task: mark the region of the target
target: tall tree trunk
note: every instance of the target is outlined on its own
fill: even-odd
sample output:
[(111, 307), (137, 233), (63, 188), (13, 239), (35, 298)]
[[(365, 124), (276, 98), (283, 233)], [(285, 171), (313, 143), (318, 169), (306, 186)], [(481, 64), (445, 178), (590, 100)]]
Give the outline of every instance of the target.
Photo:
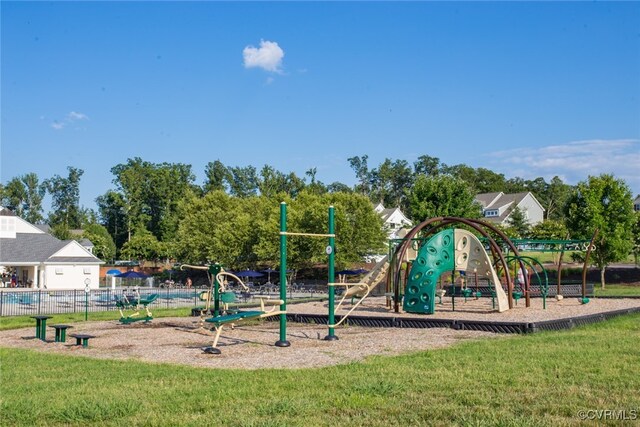
[(604, 290), (605, 288), (605, 271), (606, 267), (604, 265), (601, 269), (601, 274), (600, 272), (601, 280), (601, 289)]

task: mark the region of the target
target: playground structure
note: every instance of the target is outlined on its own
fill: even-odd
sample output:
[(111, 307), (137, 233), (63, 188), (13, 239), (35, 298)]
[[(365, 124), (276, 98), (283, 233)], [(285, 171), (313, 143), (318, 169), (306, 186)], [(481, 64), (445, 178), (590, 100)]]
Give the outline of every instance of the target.
[[(260, 300), (260, 310), (229, 310), (229, 304), (235, 302), (235, 293), (225, 289), (225, 277), (231, 277), (244, 288), (248, 289), (241, 279), (232, 273), (224, 271), (220, 264), (186, 267), (207, 270), (211, 286), (210, 291), (201, 293), (201, 299), (207, 303), (201, 311), (201, 329), (208, 322), (216, 332), (212, 346), (203, 349), (208, 354), (221, 354), (217, 346), (220, 335), (225, 325), (256, 319), (279, 316), (279, 339), (275, 344), (276, 348), (291, 346), (286, 336), (287, 320), (287, 237), (296, 236), (329, 239), (325, 251), (328, 257), (328, 312), (327, 321), (328, 333), (324, 340), (338, 340), (335, 331), (370, 294), (383, 277), (387, 275), (387, 308), (391, 308), (390, 299), (394, 302), (394, 310), (399, 313), (401, 301), (406, 313), (434, 314), (437, 297), (441, 303), (446, 291), (442, 285), (443, 274), (451, 272), (451, 290), (452, 306), (455, 311), (456, 286), (455, 282), (456, 272), (460, 275), (460, 295), (465, 298), (491, 296), (492, 310), (503, 312), (510, 309), (523, 297), (528, 308), (532, 292), (530, 282), (535, 277), (545, 306), (548, 293), (548, 276), (544, 266), (531, 257), (521, 256), (516, 245), (503, 233), (492, 225), (479, 220), (449, 217), (432, 218), (415, 227), (402, 238), (391, 242), (389, 255), (381, 260), (359, 283), (334, 283), (335, 234), (333, 205), (329, 207), (329, 231), (325, 234), (287, 232), (287, 206), (283, 201), (280, 206), (280, 300)], [(352, 307), (336, 322), (335, 315), (350, 298)], [(584, 245), (586, 241), (555, 241), (563, 250), (570, 244)], [(336, 306), (336, 287), (345, 287), (342, 298)], [(204, 318), (213, 303), (212, 317)], [(592, 242), (587, 245), (586, 267)], [(588, 303), (583, 286), (582, 304)], [(482, 292), (479, 285), (480, 280), (487, 281)], [(464, 225), (467, 229), (447, 227), (452, 225)], [(469, 228), (483, 237), (478, 238)], [(475, 292), (471, 285), (472, 278), (475, 285)], [(274, 306), (267, 310), (266, 305)]]
[[(124, 293), (121, 297), (117, 298), (115, 302), (121, 316), (119, 321), (124, 324), (129, 324), (138, 321), (150, 322), (153, 318), (148, 306), (158, 298), (158, 294), (152, 294), (146, 297), (142, 297), (137, 287), (135, 287), (133, 296), (128, 296)], [(125, 315), (124, 310), (133, 310), (133, 313)], [(144, 316), (140, 315), (141, 308), (145, 310)]]
[[(204, 266), (183, 265), (181, 268), (185, 267), (207, 271), (211, 287), (209, 292), (201, 293), (201, 298), (207, 303), (201, 311), (201, 327), (204, 327), (204, 323), (210, 323), (215, 331), (215, 336), (211, 346), (203, 349), (206, 354), (222, 354), (217, 346), (220, 335), (225, 325), (230, 324), (233, 329), (234, 324), (239, 322), (275, 316), (280, 316), (279, 340), (275, 343), (275, 347), (289, 347), (291, 343), (287, 340), (286, 333), (287, 322), (286, 313), (287, 279), (286, 275), (287, 241), (287, 236), (328, 237), (330, 242), (325, 251), (329, 258), (329, 282), (333, 282), (334, 270), (335, 236), (334, 231), (334, 206), (329, 206), (329, 234), (322, 234), (291, 232), (287, 232), (287, 207), (285, 202), (280, 203), (280, 291), (279, 300), (268, 300), (260, 297), (260, 310), (229, 310), (228, 305), (235, 301), (235, 293), (225, 290), (224, 283), (224, 276), (231, 277), (247, 290), (249, 290), (239, 277), (232, 273), (224, 271), (221, 265), (217, 263)], [(330, 306), (333, 306), (335, 297), (334, 289), (330, 286), (329, 293)], [(204, 316), (210, 309), (213, 302), (213, 317), (202, 320)], [(331, 327), (327, 340), (337, 339)], [(266, 309), (266, 305), (273, 305), (271, 309)]]
[[(560, 295), (561, 265), (563, 251), (574, 249), (587, 250), (584, 265), (581, 303), (585, 304), (590, 301), (586, 296), (586, 274), (589, 257), (597, 231), (591, 241), (577, 240), (521, 240), (514, 242), (492, 224), (479, 220), (451, 217), (430, 218), (416, 226), (403, 238), (390, 241), (390, 273), (387, 277), (388, 306), (399, 312), (401, 300), (405, 311), (411, 313), (434, 314), (437, 296), (440, 300), (446, 293), (441, 281), (444, 273), (451, 273), (451, 290), (452, 306), (455, 311), (456, 283), (455, 285), (456, 270), (460, 277), (460, 295), (466, 299), (470, 297), (491, 296), (492, 309), (502, 312), (512, 308), (523, 297), (528, 308), (532, 293), (531, 282), (532, 274), (537, 280), (539, 292), (545, 306), (548, 293), (548, 275), (543, 265), (533, 258), (520, 255), (520, 250), (532, 250), (562, 253), (558, 264), (558, 286), (557, 295)], [(489, 295), (482, 295), (479, 286), (480, 280), (486, 280)], [(465, 229), (446, 227), (461, 225), (478, 232), (482, 238)], [(475, 283), (475, 292), (469, 285), (465, 278), (472, 278)], [(485, 249), (489, 249), (491, 256)]]

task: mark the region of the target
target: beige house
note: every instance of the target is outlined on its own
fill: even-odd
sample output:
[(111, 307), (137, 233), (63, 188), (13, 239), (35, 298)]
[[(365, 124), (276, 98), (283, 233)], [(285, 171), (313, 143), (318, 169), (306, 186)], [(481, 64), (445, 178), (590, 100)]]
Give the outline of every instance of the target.
[(10, 277), (15, 274), (16, 284), (22, 287), (56, 289), (83, 289), (87, 286), (93, 289), (97, 289), (99, 285), (99, 272), (100, 266), (103, 262), (92, 254), (86, 247), (74, 240), (62, 241), (17, 216), (10, 210), (0, 207), (0, 272), (4, 273), (1, 286), (11, 286)]

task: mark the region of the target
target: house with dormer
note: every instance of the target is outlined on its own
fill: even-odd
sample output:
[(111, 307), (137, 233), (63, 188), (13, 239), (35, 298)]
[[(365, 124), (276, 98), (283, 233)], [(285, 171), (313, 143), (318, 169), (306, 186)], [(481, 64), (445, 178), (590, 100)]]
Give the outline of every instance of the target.
[(399, 238), (398, 233), (402, 228), (412, 228), (412, 223), (400, 209), (401, 208), (385, 208), (382, 203), (378, 203), (374, 208), (374, 209), (382, 219), (384, 224), (384, 228), (387, 233), (389, 239)]
[(521, 210), (525, 218), (531, 226), (538, 224), (544, 220), (544, 209), (531, 192), (526, 192), (510, 194), (506, 194), (502, 192), (488, 193), (479, 194), (475, 197), (475, 201), (481, 205), (484, 219), (495, 224), (508, 225), (510, 221), (510, 215), (517, 206)]
[[(0, 207), (0, 270), (5, 278), (14, 276), (15, 286), (48, 289), (83, 289), (87, 286), (98, 289), (99, 283), (99, 275), (100, 265), (105, 263), (94, 256), (87, 247), (93, 246), (87, 241), (82, 244), (74, 240), (60, 240), (36, 226), (15, 215), (11, 210)], [(3, 280), (2, 286), (11, 286), (11, 282)]]

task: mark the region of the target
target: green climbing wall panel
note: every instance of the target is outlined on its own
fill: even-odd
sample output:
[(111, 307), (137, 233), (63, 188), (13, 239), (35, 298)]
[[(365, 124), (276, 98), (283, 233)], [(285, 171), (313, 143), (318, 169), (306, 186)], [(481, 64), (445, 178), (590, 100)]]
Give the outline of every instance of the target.
[(403, 308), (405, 312), (431, 314), (435, 313), (435, 293), (439, 277), (444, 272), (454, 270), (454, 229), (448, 229), (440, 232), (431, 237), (420, 249), (416, 258), (412, 265), (405, 290)]

